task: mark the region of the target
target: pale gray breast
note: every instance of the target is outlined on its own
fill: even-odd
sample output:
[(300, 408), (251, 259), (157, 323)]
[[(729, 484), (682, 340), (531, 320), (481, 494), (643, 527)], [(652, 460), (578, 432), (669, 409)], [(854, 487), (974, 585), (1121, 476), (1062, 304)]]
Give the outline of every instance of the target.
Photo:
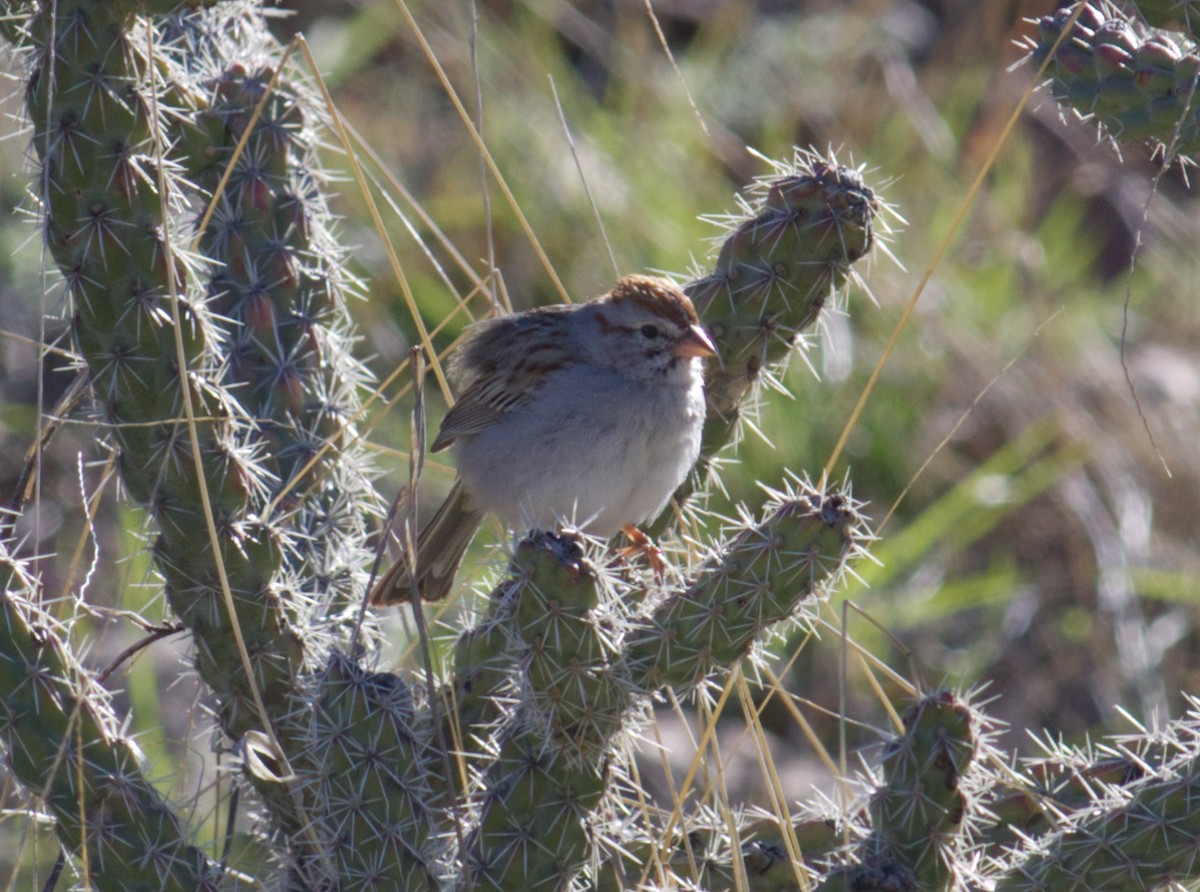
[(579, 522), (592, 518), (587, 530), (601, 536), (613, 535), (624, 523), (641, 522), (661, 509), (696, 459), (705, 404), (698, 376), (689, 377), (682, 368), (669, 384), (647, 388), (617, 373), (588, 366), (575, 366), (547, 380), (535, 399), (510, 413), (491, 427), (454, 445), (460, 474), (480, 504), (499, 514), (507, 525), (519, 529), (525, 526), (549, 527), (562, 518)]

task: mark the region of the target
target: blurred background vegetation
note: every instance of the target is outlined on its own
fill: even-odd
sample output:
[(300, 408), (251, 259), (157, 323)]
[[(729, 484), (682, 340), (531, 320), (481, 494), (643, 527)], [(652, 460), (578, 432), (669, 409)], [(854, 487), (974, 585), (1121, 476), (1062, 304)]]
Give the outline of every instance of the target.
[[(398, 281), (332, 134), (327, 161), (364, 299), (355, 306), (363, 357), (381, 381), (403, 361), (417, 334), (405, 291), (443, 348), (495, 302), (518, 309), (561, 299), (539, 250), (574, 300), (603, 292), (619, 272), (703, 270), (716, 216), (736, 209), (734, 194), (798, 145), (830, 150), (862, 170), (892, 208), (892, 234), (805, 352), (780, 376), (787, 392), (769, 392), (709, 505), (716, 525), (790, 469), (819, 478), (891, 334), (945, 239), (949, 241), (831, 474), (848, 474), (880, 533), (875, 557), (834, 601), (820, 640), (775, 641), (787, 689), (832, 752), (844, 709), (851, 752), (869, 752), (889, 723), (865, 672), (848, 662), (844, 707), (838, 622), (842, 597), (853, 599), (849, 636), (914, 684), (984, 687), (1009, 749), (1037, 752), (1027, 731), (1072, 740), (1130, 728), (1125, 713), (1150, 725), (1182, 710), (1181, 692), (1200, 692), (1200, 651), (1195, 622), (1200, 601), (1200, 253), (1195, 250), (1200, 221), (1186, 168), (1161, 169), (1148, 150), (1102, 142), (1091, 124), (1063, 118), (1045, 94), (1033, 94), (958, 229), (952, 226), (973, 182), (1036, 74), (1017, 44), (1053, 2), (870, 0), (594, 0), (492, 0), (407, 3), (420, 37), (394, 1), (294, 3), (275, 23), (281, 40), (304, 34), (341, 113), (379, 157), (353, 151), (384, 183), (385, 222), (404, 270)], [(107, 473), (94, 428), (78, 411), (43, 455), (38, 504), (16, 532), (53, 593), (85, 587), (95, 614), (89, 663), (102, 669), (142, 633), (112, 611), (131, 610), (154, 622), (166, 615), (139, 538), (144, 520), (107, 485), (91, 512), (84, 510)], [(0, 149), (0, 490), (8, 500), (38, 422), (70, 382), (69, 357), (51, 352), (39, 376), (36, 340), (62, 346), (63, 306), (26, 210), (25, 137), (10, 117)], [(212, 740), (181, 645), (167, 638), (142, 653), (112, 680), (164, 785), (207, 806)], [(407, 477), (408, 403), (366, 421), (389, 495)], [(812, 750), (781, 698), (772, 698), (762, 719), (781, 739), (775, 759), (811, 779)], [(541, 248), (537, 249), (493, 179), (426, 51), (426, 44), (465, 107)], [(500, 530), (477, 544), (467, 565), (479, 583), (495, 577)], [(422, 503), (431, 510), (452, 479), (441, 460), (428, 464)], [(21, 84), (14, 80), (4, 111), (17, 114)], [(409, 383), (405, 374), (386, 387), (390, 399)], [(430, 392), (431, 427), (445, 405)], [(793, 802), (809, 795), (803, 784), (786, 788)], [(889, 696), (903, 700), (902, 688), (881, 680)]]

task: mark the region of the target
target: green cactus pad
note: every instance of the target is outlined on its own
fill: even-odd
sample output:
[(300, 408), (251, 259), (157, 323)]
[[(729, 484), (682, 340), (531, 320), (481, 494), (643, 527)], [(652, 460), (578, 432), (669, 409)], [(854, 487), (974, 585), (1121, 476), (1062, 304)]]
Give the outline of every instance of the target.
[(311, 803), (328, 859), (342, 890), (396, 889), (415, 890), (439, 888), (437, 863), (443, 849), (445, 804), (442, 800), (441, 761), (437, 759), (426, 710), (402, 680), (393, 674), (365, 672), (354, 660), (334, 652), (320, 675), (313, 680), (314, 702), (304, 702), (301, 713), (309, 723), (308, 747), (297, 759), (311, 785), (305, 800)]
[[(876, 217), (883, 206), (857, 170), (812, 152), (797, 151), (790, 164), (776, 164), (772, 173), (755, 181), (747, 190), (739, 214), (714, 219), (726, 227), (713, 270), (683, 286), (715, 343), (720, 359), (709, 363), (706, 376), (707, 413), (699, 463), (675, 495), (680, 503), (703, 486), (718, 452), (735, 437), (748, 396), (770, 370), (786, 360), (804, 331), (814, 326), (823, 308), (848, 281), (852, 264), (866, 256), (874, 245)], [(655, 526), (656, 533), (665, 527), (670, 511)]]
[(869, 889), (945, 890), (956, 880), (954, 866), (959, 860), (959, 849), (965, 845), (963, 832), (970, 806), (962, 780), (978, 756), (980, 713), (963, 698), (948, 691), (937, 691), (924, 696), (904, 714), (904, 733), (890, 741), (884, 750), (881, 766), (885, 782), (875, 790), (869, 805), (871, 831), (852, 851), (854, 863), (834, 870), (818, 888), (822, 892)]

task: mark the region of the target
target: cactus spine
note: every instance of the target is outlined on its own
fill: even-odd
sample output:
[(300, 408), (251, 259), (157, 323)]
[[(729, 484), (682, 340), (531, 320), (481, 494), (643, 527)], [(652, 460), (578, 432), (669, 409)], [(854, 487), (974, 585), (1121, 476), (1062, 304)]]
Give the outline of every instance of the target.
[(635, 721), (636, 713), (660, 688), (698, 689), (731, 670), (768, 628), (790, 617), (837, 579), (846, 561), (855, 557), (865, 535), (853, 501), (841, 493), (822, 493), (804, 484), (780, 494), (764, 509), (764, 520), (732, 534), (694, 573), (687, 585), (634, 609), (629, 588), (587, 559), (582, 542), (569, 535), (544, 534), (520, 543), (508, 580), (492, 595), (522, 657), (518, 703), (498, 725), (491, 743), (496, 755), (478, 779), (479, 823), (468, 842), (465, 862), (469, 886), (513, 890), (546, 884), (562, 888), (589, 864), (589, 824), (610, 783), (610, 759), (620, 751), (623, 730)]
[(0, 734), (12, 773), (27, 789), (37, 792), (55, 820), (55, 829), (67, 850), (83, 853), (89, 879), (98, 890), (216, 890), (221, 869), (188, 840), (187, 829), (142, 772), (142, 757), (133, 741), (124, 735), (103, 688), (71, 656), (62, 626), (36, 604), (36, 584), (0, 544), (0, 571), (5, 581), (0, 596)]
[[(149, 77), (154, 67), (142, 54), (150, 35), (133, 4), (68, 3), (39, 5), (29, 27), (36, 58), (27, 98), (39, 158), (47, 245), (65, 278), (74, 314), (71, 324), (79, 351), (86, 361), (92, 389), (119, 453), (122, 478), (130, 494), (149, 510), (159, 528), (154, 550), (173, 610), (196, 632), (198, 670), (215, 693), (223, 723), (234, 739), (259, 723), (222, 598), (217, 561), (222, 563), (233, 595), (256, 681), (267, 703), (286, 697), (301, 656), (300, 642), (276, 607), (272, 581), (285, 544), (282, 532), (254, 513), (267, 485), (236, 403), (210, 385), (218, 333), (195, 290), (198, 274), (165, 210), (185, 199), (178, 182), (158, 161), (165, 136), (154, 113), (167, 99)], [(203, 479), (221, 538), (216, 555), (207, 535), (199, 480)], [(171, 301), (178, 301), (185, 368), (179, 368)], [(194, 464), (185, 400), (191, 403), (202, 469)]]
[(316, 696), (299, 714), (308, 724), (307, 747), (297, 761), (298, 770), (308, 786), (308, 799), (319, 806), (313, 817), (320, 823), (316, 837), (325, 847), (339, 890), (397, 889), (438, 890), (438, 879), (445, 868), (438, 863), (447, 845), (441, 837), (449, 814), (445, 790), (437, 787), (432, 779), (442, 770), (426, 707), (409, 687), (394, 674), (367, 672), (351, 658), (334, 652), (312, 686)]
[[(147, 507), (159, 529), (154, 549), (172, 607), (194, 632), (198, 670), (212, 688), (224, 731), (234, 740), (252, 740), (261, 722), (235, 649), (216, 571), (220, 556), (271, 723), (302, 782), (294, 789), (249, 769), (288, 852), (291, 884), (304, 888), (558, 888), (632, 875), (614, 849), (604, 813), (641, 711), (658, 690), (703, 691), (739, 662), (770, 629), (796, 615), (831, 586), (866, 538), (850, 496), (799, 483), (775, 495), (756, 522), (744, 522), (672, 587), (641, 584), (568, 535), (540, 534), (521, 543), (480, 624), (458, 637), (445, 686), (435, 692), (365, 667), (360, 652), (335, 650), (328, 635), (354, 597), (364, 560), (365, 519), (376, 503), (349, 443), (361, 371), (348, 354), (340, 254), (325, 237), (319, 182), (310, 165), (307, 97), (289, 81), (267, 96), (274, 51), (252, 13), (239, 36), (258, 35), (235, 51), (221, 35), (222, 9), (195, 10), (151, 23), (141, 16), (163, 10), (78, 2), (37, 8), (26, 30), (36, 58), (28, 102), (40, 154), (47, 241), (76, 307), (74, 329), (132, 495)], [(710, 376), (706, 463), (732, 437), (748, 396), (870, 250), (879, 203), (856, 172), (811, 155), (801, 155), (753, 188), (717, 255), (715, 269), (687, 286), (726, 359)], [(216, 876), (175, 815), (137, 775), (135, 754), (97, 719), (81, 720), (84, 772), (47, 768), (49, 754), (73, 746), (61, 722), (40, 749), (30, 744), (28, 707), (6, 725), (10, 758), (26, 784), (43, 784), (68, 848), (88, 851), (98, 886), (124, 883), (135, 855), (154, 866), (157, 885), (202, 888)], [(973, 723), (954, 697), (925, 697), (884, 759), (885, 780), (868, 807), (871, 830), (827, 885), (899, 881), (946, 888), (969, 806), (959, 782), (975, 753)], [(718, 822), (691, 815), (686, 822), (699, 863), (664, 852), (662, 880), (732, 886), (731, 844)], [(745, 839), (740, 856), (755, 889), (788, 888), (796, 876), (769, 827)], [(168, 207), (205, 203), (228, 165), (233, 170), (192, 258)], [(121, 779), (123, 811), (117, 821), (89, 770)], [(195, 531), (204, 527), (201, 480), (216, 514), (217, 550)], [(6, 643), (27, 654), (33, 639), (11, 620)], [(201, 465), (194, 464), (184, 396), (194, 409)], [(173, 297), (179, 301), (184, 368), (176, 351)], [(456, 740), (450, 778), (438, 738)], [(153, 38), (165, 55), (152, 64), (141, 51)], [(79, 678), (51, 648), (59, 678)], [(178, 151), (159, 171), (159, 155), (168, 144)], [(434, 696), (447, 726), (435, 733)], [(250, 114), (262, 99), (263, 117), (250, 129)], [(704, 466), (681, 496), (703, 483)], [(176, 78), (159, 86), (151, 70)], [(627, 851), (650, 853), (643, 838)]]
[(694, 580), (684, 591), (672, 594), (633, 629), (627, 658), (636, 684), (649, 692), (668, 686), (685, 689), (704, 684), (715, 669), (727, 670), (776, 623), (792, 615), (802, 601), (837, 579), (848, 558), (857, 557), (867, 536), (855, 504), (848, 494), (823, 492), (805, 481), (776, 495), (764, 510), (764, 521), (738, 531), (702, 565)]
[[(249, 123), (250, 107), (263, 93), (266, 62), (251, 75), (227, 58), (240, 52), (261, 60), (276, 55), (256, 7), (237, 4), (150, 20), (141, 14), (166, 11), (137, 4), (81, 2), (35, 5), (24, 36), (33, 58), (27, 103), (42, 171), (39, 179), (47, 245), (64, 276), (74, 312), (73, 331), (130, 494), (147, 508), (158, 530), (153, 549), (171, 607), (193, 633), (197, 670), (212, 691), (219, 723), (234, 742), (266, 729), (283, 743), (285, 764), (307, 744), (302, 725), (291, 721), (306, 659), (318, 665), (339, 604), (350, 602), (365, 560), (365, 528), (376, 501), (353, 448), (328, 448), (349, 435), (362, 373), (348, 353), (340, 257), (328, 239), (304, 113), (306, 98), (283, 86), (266, 106), (219, 202), (220, 213), (201, 238), (203, 261), (188, 253), (178, 208), (204, 205)], [(313, 843), (309, 804), (269, 771), (248, 771), (280, 830), (305, 840), (298, 852), (323, 851)], [(265, 511), (274, 497), (291, 516), (286, 526)], [(256, 45), (229, 45), (231, 34)]]
[(1152, 889), (1194, 885), (1200, 874), (1200, 810), (1195, 807), (1200, 790), (1200, 718), (1194, 698), (1191, 713), (1150, 737), (1144, 736), (1093, 752), (1053, 746), (1047, 763), (1036, 767), (1053, 783), (1037, 785), (1038, 800), (1060, 820), (1038, 825), (1034, 831), (1017, 835), (1003, 862), (1006, 868), (994, 889), (1010, 892), (1039, 889)]
[[(1053, 98), (1081, 118), (1095, 121), (1112, 140), (1130, 142), (1147, 140), (1178, 155), (1193, 156), (1200, 147), (1200, 96), (1196, 95), (1200, 63), (1193, 36), (1183, 38), (1182, 45), (1165, 33), (1145, 28), (1108, 3), (1086, 4), (1050, 60), (1050, 91)], [(1037, 65), (1047, 58), (1070, 21), (1073, 10), (1065, 8), (1037, 20), (1037, 36), (1029, 40), (1030, 59)], [(1161, 3), (1141, 3), (1148, 19), (1169, 24), (1184, 18), (1193, 27), (1200, 21), (1185, 3), (1173, 4), (1174, 15)]]
[[(881, 203), (858, 172), (812, 152), (797, 151), (790, 164), (777, 163), (772, 174), (756, 180), (747, 191), (738, 214), (721, 220), (726, 226), (713, 270), (684, 285), (717, 346), (722, 362), (709, 364), (706, 376), (707, 414), (699, 463), (675, 495), (680, 504), (705, 484), (717, 453), (735, 437), (747, 399), (772, 368), (784, 363), (805, 330), (814, 325), (826, 304), (849, 280), (852, 264), (866, 255), (873, 245)], [(655, 525), (658, 532), (667, 527), (670, 512)]]
[[(1171, 728), (1172, 745), (1098, 760), (1072, 756), (1081, 793), (981, 780), (985, 722), (965, 699), (941, 691), (921, 698), (884, 754), (880, 780), (855, 821), (862, 824), (849, 851), (837, 850), (825, 821), (796, 828), (806, 865), (793, 867), (778, 824), (749, 823), (736, 844), (723, 819), (701, 809), (685, 814), (678, 834), (662, 843), (653, 819), (627, 814), (620, 794), (632, 733), (652, 697), (666, 688), (702, 696), (777, 625), (804, 613), (859, 553), (866, 535), (850, 495), (795, 483), (668, 585), (642, 579), (571, 535), (537, 534), (522, 541), (477, 626), (458, 635), (435, 689), (371, 668), (364, 644), (338, 635), (361, 589), (368, 518), (378, 505), (353, 444), (360, 368), (350, 356), (341, 255), (329, 236), (312, 150), (313, 103), (287, 72), (268, 94), (280, 58), (254, 5), (61, 1), (5, 5), (4, 33), (27, 46), (32, 65), (27, 97), (47, 244), (73, 302), (73, 331), (128, 489), (156, 525), (153, 550), (172, 608), (187, 624), (224, 733), (239, 743), (286, 872), (255, 879), (301, 889), (631, 888), (646, 873), (652, 886), (790, 890), (800, 869), (829, 889), (1146, 887), (1195, 880), (1195, 716)], [(61, 628), (33, 603), (34, 584), (5, 556), (9, 580), (0, 603), (0, 732), (13, 773), (53, 814), (60, 839), (96, 888), (210, 889), (239, 882), (189, 840), (187, 825), (145, 778), (99, 687), (74, 661)], [(804, 152), (752, 187), (708, 271), (686, 286), (724, 355), (711, 370), (703, 462), (678, 495), (681, 501), (702, 486), (717, 452), (733, 438), (753, 388), (778, 365), (872, 246), (881, 204), (856, 171)], [(1187, 44), (1134, 29), (1107, 6), (1090, 8), (1055, 59), (1055, 93), (1123, 138), (1167, 138), (1179, 127), (1181, 151), (1194, 150), (1196, 55)], [(259, 748), (264, 721), (233, 641), (236, 616), (269, 725), (299, 782), (285, 783)], [(205, 205), (233, 169), (193, 255), (182, 221)], [(1191, 3), (1144, 4), (1155, 22), (1194, 24)], [(1062, 16), (1043, 20), (1034, 52), (1043, 54), (1065, 26)], [(225, 609), (223, 568), (236, 609)], [(208, 501), (217, 535), (205, 535)]]

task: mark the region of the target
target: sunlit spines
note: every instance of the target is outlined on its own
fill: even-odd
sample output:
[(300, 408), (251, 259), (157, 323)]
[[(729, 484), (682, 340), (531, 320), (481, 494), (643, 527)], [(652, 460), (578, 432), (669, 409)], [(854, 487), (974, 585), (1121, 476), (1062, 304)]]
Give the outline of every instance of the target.
[(278, 49), (267, 37), (258, 12), (245, 13), (261, 44), (249, 47), (229, 41), (218, 28), (186, 34), (199, 58), (194, 71), (209, 98), (192, 131), (213, 139), (205, 145), (198, 138), (186, 156), (197, 185), (215, 204), (199, 244), (211, 262), (208, 290), (213, 311), (235, 323), (224, 358), (223, 381), (238, 392), (244, 410), (252, 416), (273, 476), (272, 499), (282, 511), (298, 509), (293, 524), (299, 534), (290, 564), (311, 572), (309, 586), (326, 597), (349, 603), (357, 591), (355, 573), (370, 557), (361, 550), (365, 534), (362, 513), (343, 509), (348, 499), (360, 507), (379, 503), (371, 482), (372, 472), (355, 438), (353, 423), (360, 408), (359, 391), (369, 376), (350, 351), (354, 336), (345, 319), (345, 298), (355, 287), (342, 249), (330, 232), (331, 216), (325, 202), (316, 154), (317, 103), (291, 71), (277, 72)]
[(1190, 33), (1193, 38), (1200, 38), (1200, 4), (1195, 0), (1137, 0), (1136, 7), (1141, 14), (1152, 27), (1168, 30), (1178, 30)]
[[(494, 722), (486, 748), (474, 747), (479, 764), (471, 794), (479, 818), (466, 843), (462, 870), (469, 887), (520, 890), (546, 885), (558, 888), (575, 880), (591, 858), (591, 818), (607, 792), (610, 760), (632, 701), (631, 690), (614, 664), (616, 637), (606, 620), (607, 578), (590, 560), (588, 544), (577, 533), (536, 533), (519, 542), (511, 563), (509, 579), (496, 589), (490, 618), (484, 623), (493, 643), (506, 645), (521, 667), (519, 683), (506, 700), (493, 700)], [(504, 638), (496, 630), (501, 623), (509, 629)]]
[(56, 820), (55, 829), (67, 849), (79, 852), (86, 846), (91, 867), (89, 879), (97, 890), (216, 890), (220, 868), (188, 841), (187, 829), (142, 772), (142, 757), (133, 741), (125, 736), (105, 693), (84, 668), (75, 663), (64, 641), (64, 629), (35, 603), (27, 570), (11, 558), (5, 545), (0, 545), (0, 691), (0, 747), (15, 778), (38, 797)]
[[(442, 763), (437, 754), (424, 698), (393, 674), (368, 672), (347, 656), (333, 652), (323, 671), (310, 681), (311, 692), (300, 699), (298, 719), (307, 724), (306, 743), (296, 760), (307, 779), (306, 801), (311, 803), (323, 850), (316, 857), (329, 859), (340, 888), (366, 890), (389, 888), (418, 890), (439, 888), (439, 862), (450, 816), (441, 778)], [(299, 831), (293, 845), (303, 849), (309, 836)]]
[[(1192, 38), (1179, 34), (1173, 36), (1149, 29), (1106, 1), (1087, 4), (1054, 53), (1050, 63), (1050, 92), (1054, 99), (1084, 120), (1094, 121), (1111, 140), (1127, 142), (1148, 141), (1171, 152), (1173, 156), (1193, 156), (1200, 147), (1200, 116), (1195, 99), (1200, 68), (1200, 56)], [(1028, 40), (1030, 62), (1041, 65), (1070, 22), (1073, 8), (1065, 8), (1037, 20), (1036, 36)], [(1183, 4), (1177, 4), (1184, 19), (1192, 15)]]
[(568, 533), (522, 540), (514, 558), (514, 569), (520, 568), (520, 582), (514, 598), (514, 623), (524, 649), (521, 658), (527, 704), (544, 721), (551, 742), (568, 754), (596, 761), (608, 749), (619, 732), (629, 700), (629, 687), (614, 667), (617, 651), (612, 632), (606, 628), (600, 608), (604, 577), (586, 556), (582, 540)]
[(908, 888), (934, 891), (970, 887), (966, 856), (971, 846), (976, 779), (967, 780), (969, 772), (976, 772), (987, 731), (986, 718), (965, 697), (944, 689), (923, 695), (903, 716), (904, 730), (885, 745), (879, 769), (881, 778), (869, 800), (869, 830), (846, 854), (846, 863), (832, 870), (817, 888), (821, 892), (846, 892), (857, 889)]
[(1200, 876), (1200, 808), (1200, 740), (1197, 736), (1200, 716), (1193, 698), (1191, 713), (1156, 732), (1140, 729), (1139, 733), (1094, 747), (1079, 748), (1045, 743), (1048, 755), (1033, 766), (1041, 775), (1058, 780), (1039, 797), (1053, 808), (1054, 822), (1012, 837), (1012, 848), (995, 860), (996, 891), (1021, 892), (1051, 888), (1128, 888), (1149, 889), (1193, 885)]
[[(32, 150), (43, 165), (33, 182), (44, 214), (47, 249), (66, 279), (73, 332), (129, 493), (146, 507), (157, 529), (153, 550), (165, 577), (168, 602), (194, 635), (196, 666), (213, 695), (215, 713), (229, 738), (239, 744), (268, 727), (288, 752), (292, 731), (285, 721), (307, 651), (324, 647), (323, 626), (298, 622), (315, 601), (280, 570), (317, 531), (265, 516), (266, 502), (281, 477), (236, 383), (223, 377), (235, 323), (212, 313), (204, 279), (213, 259), (192, 254), (184, 217), (204, 197), (187, 166), (176, 154), (178, 123), (201, 112), (206, 104), (179, 55), (181, 32), (207, 27), (267, 35), (260, 13), (248, 4), (201, 15), (191, 9), (165, 22), (140, 17), (135, 7), (79, 1), (37, 6), (28, 24), (31, 71), (26, 100), (33, 127)], [(287, 831), (305, 826), (304, 809), (285, 784), (251, 773), (277, 826)], [(338, 557), (355, 568), (346, 574), (330, 560), (312, 562), (351, 593), (362, 553), (345, 547)], [(316, 395), (349, 392), (330, 380), (302, 383)], [(355, 492), (355, 481), (347, 476), (340, 491)]]
[(468, 839), (462, 862), (464, 888), (519, 891), (540, 888), (565, 888), (589, 862), (590, 842), (587, 821), (603, 799), (609, 778), (606, 762), (576, 758), (548, 739), (541, 723), (527, 724), (517, 719), (505, 732), (495, 758), (483, 776), (478, 796), (479, 822)]
[(790, 163), (775, 164), (772, 173), (756, 180), (747, 191), (739, 213), (719, 220), (728, 230), (721, 239), (713, 269), (684, 286), (717, 347), (719, 359), (708, 362), (706, 376), (707, 413), (699, 464), (675, 495), (680, 502), (703, 485), (718, 452), (735, 437), (747, 402), (757, 385), (789, 356), (799, 338), (816, 324), (823, 309), (852, 276), (851, 265), (869, 253), (876, 240), (877, 217), (883, 205), (855, 168), (840, 165), (834, 158), (797, 150)]
[(735, 531), (696, 572), (685, 590), (672, 594), (628, 633), (627, 659), (634, 682), (648, 692), (667, 686), (686, 689), (704, 684), (711, 675), (734, 665), (770, 627), (794, 614), (807, 600), (820, 595), (839, 579), (847, 560), (857, 556), (868, 536), (855, 502), (847, 493), (821, 490), (804, 482), (779, 494), (764, 508), (762, 520)]
[(452, 686), (444, 694), (446, 739), (468, 758), (481, 756), (480, 746), (511, 710), (517, 695), (517, 655), (520, 649), (513, 645), (511, 626), (500, 617), (489, 616), (474, 627), (463, 632), (456, 641), (453, 656)]

